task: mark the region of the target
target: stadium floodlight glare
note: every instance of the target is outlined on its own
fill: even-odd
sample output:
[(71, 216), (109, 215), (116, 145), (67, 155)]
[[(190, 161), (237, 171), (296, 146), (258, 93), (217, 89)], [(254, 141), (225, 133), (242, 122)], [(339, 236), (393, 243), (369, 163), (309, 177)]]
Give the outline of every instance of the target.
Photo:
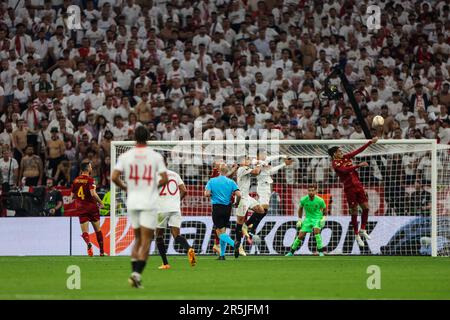
[[(185, 141), (149, 141), (148, 145), (168, 158), (168, 168), (179, 173), (187, 186), (188, 194), (182, 204), (184, 220), (181, 231), (189, 232), (199, 254), (212, 254), (212, 226), (209, 201), (202, 194), (210, 175), (213, 162), (220, 159), (230, 165), (236, 163), (244, 156), (256, 158), (258, 150), (265, 150), (273, 165), (277, 165), (287, 157), (293, 158), (294, 163), (274, 175), (269, 212), (256, 231), (261, 240), (258, 248), (261, 254), (286, 254), (295, 236), (296, 213), (300, 197), (306, 194), (308, 184), (316, 183), (329, 208), (329, 216), (322, 232), (324, 246), (326, 254), (424, 255), (439, 256), (450, 255), (450, 147), (437, 144), (436, 140), (426, 139), (411, 140), (380, 140), (355, 158), (355, 162), (368, 161), (368, 167), (358, 169), (359, 176), (368, 194), (370, 211), (368, 230), (372, 238), (361, 247), (355, 242), (342, 185), (331, 167), (331, 160), (326, 150), (333, 146), (340, 146), (345, 154), (363, 145), (368, 140), (267, 140)], [(126, 214), (125, 199), (126, 195), (111, 183), (110, 255), (126, 254), (133, 237)], [(115, 164), (118, 156), (134, 146), (133, 141), (114, 141), (111, 145), (111, 166)], [(314, 254), (314, 238), (307, 237), (296, 254)], [(250, 254), (255, 253), (256, 247), (247, 246), (245, 250)], [(252, 182), (251, 195), (257, 199), (256, 189)], [(169, 253), (177, 253), (169, 245)]]

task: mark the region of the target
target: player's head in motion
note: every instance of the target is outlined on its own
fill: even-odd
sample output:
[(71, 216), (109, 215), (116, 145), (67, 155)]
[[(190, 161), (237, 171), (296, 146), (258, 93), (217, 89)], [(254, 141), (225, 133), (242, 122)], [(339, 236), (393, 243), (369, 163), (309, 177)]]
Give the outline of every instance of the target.
[(246, 167), (250, 166), (251, 162), (250, 158), (247, 156), (245, 156), (241, 158), (239, 162), (240, 165), (242, 166), (246, 166)]
[(328, 153), (332, 159), (342, 159), (344, 155), (340, 147), (334, 146), (335, 147), (331, 147), (328, 151)]
[(86, 175), (90, 176), (92, 172), (92, 166), (91, 162), (82, 162), (80, 166), (80, 172), (82, 175)]
[(147, 143), (148, 138), (149, 140), (149, 133), (148, 129), (143, 126), (136, 127), (134, 137), (137, 145), (141, 146), (145, 146)]
[(260, 149), (259, 151), (258, 149), (257, 156), (257, 160), (263, 160), (263, 161), (267, 158), (267, 154), (266, 150)]

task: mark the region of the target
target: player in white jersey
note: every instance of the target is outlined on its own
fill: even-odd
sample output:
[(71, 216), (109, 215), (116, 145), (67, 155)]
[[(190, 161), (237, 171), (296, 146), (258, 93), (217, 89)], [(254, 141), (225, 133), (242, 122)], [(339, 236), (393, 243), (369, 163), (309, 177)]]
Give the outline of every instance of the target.
[[(253, 167), (250, 166), (251, 162), (249, 158), (245, 157), (241, 162), (239, 167), (237, 171), (237, 183), (242, 196), (238, 207), (236, 211), (237, 220), (236, 229), (236, 240), (240, 243), (242, 238), (243, 232), (243, 227), (245, 220), (246, 214), (248, 210), (252, 210), (254, 214), (264, 214), (264, 210), (257, 200), (250, 196), (251, 177), (259, 175), (261, 170), (261, 166), (257, 166)], [(241, 255), (245, 256), (246, 254), (241, 244), (239, 250)], [(245, 236), (251, 245), (251, 238), (247, 236), (245, 229), (244, 232)]]
[(160, 195), (158, 215), (158, 223), (156, 231), (156, 244), (163, 262), (159, 269), (169, 269), (170, 267), (167, 259), (166, 248), (164, 242), (164, 230), (169, 226), (176, 244), (187, 251), (189, 260), (191, 266), (195, 266), (196, 262), (195, 252), (184, 237), (180, 235), (181, 219), (181, 201), (187, 195), (187, 190), (185, 185), (179, 174), (171, 170), (167, 170), (168, 178), (168, 183), (160, 189)]
[[(168, 182), (167, 170), (161, 155), (147, 146), (146, 142), (149, 137), (149, 131), (142, 126), (135, 129), (135, 136), (136, 146), (132, 149), (119, 156), (118, 161), (112, 173), (112, 181), (121, 189), (127, 192), (127, 199), (126, 203), (128, 212), (134, 232), (135, 239), (131, 255), (132, 273), (129, 279), (130, 284), (136, 288), (142, 288), (141, 281), (141, 275), (144, 269), (147, 260), (151, 242), (154, 236), (154, 232), (157, 226), (157, 213), (159, 197), (159, 192), (158, 188), (165, 186)], [(125, 178), (125, 182), (119, 177), (122, 173)]]
[[(255, 233), (258, 225), (267, 213), (269, 206), (270, 199), (272, 191), (271, 187), (273, 182), (272, 175), (276, 174), (279, 170), (289, 165), (293, 162), (290, 158), (282, 155), (278, 156), (272, 156), (268, 157), (265, 151), (259, 150), (255, 164), (261, 167), (260, 174), (256, 177), (257, 183), (257, 188), (258, 200), (260, 204), (264, 210), (264, 214), (252, 215), (246, 223), (250, 235)], [(270, 162), (279, 158), (283, 158), (284, 163), (274, 167), (270, 166)]]

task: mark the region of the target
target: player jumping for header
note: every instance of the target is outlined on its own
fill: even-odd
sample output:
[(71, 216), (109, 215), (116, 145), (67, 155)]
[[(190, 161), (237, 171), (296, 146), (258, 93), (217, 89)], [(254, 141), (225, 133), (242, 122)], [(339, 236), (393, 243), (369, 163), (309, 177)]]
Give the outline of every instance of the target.
[[(361, 162), (355, 165), (353, 164), (352, 159), (372, 144), (375, 144), (378, 140), (377, 136), (370, 141), (358, 149), (346, 154), (342, 152), (341, 148), (336, 146), (329, 149), (328, 152), (333, 159), (332, 166), (339, 177), (344, 186), (344, 192), (346, 196), (351, 216), (351, 220), (356, 240), (359, 246), (363, 247), (364, 243), (360, 236), (362, 236), (367, 240), (371, 240), (366, 230), (366, 226), (368, 219), (369, 210), (368, 203), (368, 197), (360, 180), (357, 170), (358, 168), (368, 166), (368, 162)], [(362, 208), (361, 227), (358, 233), (357, 212), (358, 214), (358, 205)]]
[[(237, 171), (237, 184), (241, 192), (242, 197), (238, 207), (236, 211), (237, 220), (236, 227), (236, 241), (240, 243), (243, 235), (243, 227), (245, 220), (246, 214), (248, 210), (252, 210), (254, 215), (262, 215), (265, 213), (264, 209), (257, 200), (250, 196), (251, 178), (253, 176), (258, 176), (261, 170), (260, 166), (250, 167), (251, 161), (247, 156), (241, 160), (241, 165)], [(241, 244), (239, 251), (241, 255), (246, 256), (245, 251)]]
[[(299, 219), (296, 226), (299, 233), (292, 245), (290, 251), (286, 256), (293, 256), (295, 252), (301, 245), (307, 233), (313, 232), (317, 245), (317, 250), (320, 256), (323, 256), (323, 248), (321, 234), (321, 230), (325, 224), (326, 209), (326, 205), (324, 200), (316, 194), (317, 192), (317, 188), (314, 184), (308, 187), (308, 195), (302, 197), (299, 204), (298, 215)], [(303, 207), (307, 213), (304, 221), (302, 221), (303, 211)]]
[[(258, 150), (257, 160), (254, 161), (257, 167), (261, 167), (259, 173), (256, 177), (257, 183), (257, 187), (258, 201), (264, 211), (262, 214), (254, 214), (248, 219), (243, 228), (243, 231), (247, 238), (251, 240), (252, 234), (255, 234), (258, 226), (269, 210), (269, 206), (272, 190), (271, 186), (273, 182), (272, 175), (274, 175), (281, 169), (293, 163), (293, 160), (283, 155), (271, 156), (267, 156), (266, 152), (262, 150)], [(273, 167), (270, 162), (279, 158), (284, 158), (284, 163)], [(247, 237), (248, 234), (251, 237)]]

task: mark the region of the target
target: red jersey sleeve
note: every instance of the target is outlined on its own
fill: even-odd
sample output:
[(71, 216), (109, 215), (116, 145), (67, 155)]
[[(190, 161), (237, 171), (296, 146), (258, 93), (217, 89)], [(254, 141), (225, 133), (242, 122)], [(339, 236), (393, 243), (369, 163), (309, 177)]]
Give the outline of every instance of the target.
[(91, 177), (90, 177), (88, 182), (88, 186), (89, 190), (94, 190), (96, 189), (95, 180)]
[(344, 158), (345, 157), (348, 158), (352, 158), (356, 156), (357, 155), (362, 152), (369, 147), (372, 143), (370, 140), (369, 142), (357, 149), (349, 153), (345, 154)]
[(344, 173), (349, 173), (357, 169), (359, 167), (357, 166), (344, 166), (343, 163), (344, 163), (343, 160), (333, 160), (332, 165), (333, 169), (337, 172)]

